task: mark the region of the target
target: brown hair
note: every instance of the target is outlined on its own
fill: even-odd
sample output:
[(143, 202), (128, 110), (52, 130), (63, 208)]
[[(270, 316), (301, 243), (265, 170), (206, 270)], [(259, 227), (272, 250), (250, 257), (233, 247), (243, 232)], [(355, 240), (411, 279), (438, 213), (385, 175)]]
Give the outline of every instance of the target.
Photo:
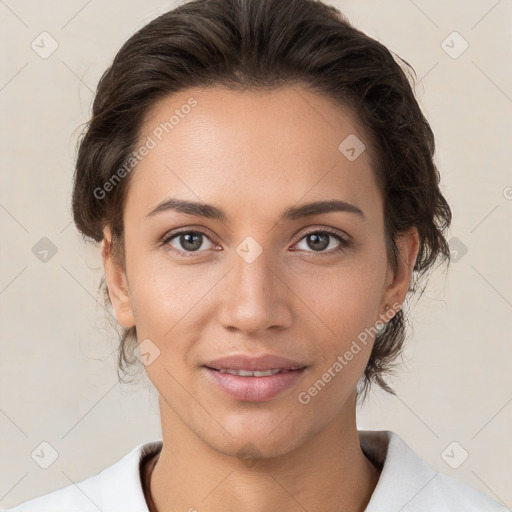
[[(154, 19), (128, 39), (100, 79), (94, 100), (91, 118), (79, 140), (72, 204), (74, 222), (84, 238), (101, 242), (104, 225), (110, 225), (112, 232), (112, 252), (124, 268), (123, 227), (123, 208), (131, 173), (118, 180), (105, 194), (105, 186), (133, 155), (145, 116), (160, 98), (194, 86), (224, 86), (234, 90), (271, 88), (299, 84), (354, 109), (369, 135), (375, 155), (374, 170), (384, 201), (385, 232), (388, 260), (396, 270), (398, 251), (394, 241), (411, 226), (418, 227), (420, 247), (409, 289), (413, 293), (440, 256), (450, 264), (450, 250), (443, 233), (451, 224), (451, 211), (439, 188), (439, 173), (434, 162), (434, 135), (416, 100), (410, 82), (414, 70), (407, 62), (392, 53), (383, 45), (352, 26), (344, 15), (335, 8), (314, 0), (192, 0)], [(364, 400), (373, 381), (389, 393), (396, 394), (385, 380), (385, 374), (392, 373), (393, 362), (402, 351), (405, 339), (405, 319), (403, 310), (399, 310), (377, 337), (365, 372), (358, 384), (358, 400)], [(132, 352), (137, 344), (136, 327), (120, 332), (118, 371), (126, 371), (136, 360)], [(104, 275), (101, 282), (106, 308), (110, 303)]]

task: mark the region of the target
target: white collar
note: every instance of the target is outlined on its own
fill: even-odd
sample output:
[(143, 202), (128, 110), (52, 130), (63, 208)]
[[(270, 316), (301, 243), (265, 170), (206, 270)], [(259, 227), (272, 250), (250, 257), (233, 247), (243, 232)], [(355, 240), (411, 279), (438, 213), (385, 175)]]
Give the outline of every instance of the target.
[[(358, 430), (362, 450), (369, 458), (383, 465), (379, 480), (364, 512), (512, 512), (466, 484), (435, 471), (412, 450), (400, 436), (390, 431), (380, 431)], [(25, 502), (6, 512), (99, 512), (148, 512), (140, 478), (140, 461), (147, 454), (162, 449), (162, 439), (154, 439), (138, 445), (118, 461), (97, 474), (82, 481)]]

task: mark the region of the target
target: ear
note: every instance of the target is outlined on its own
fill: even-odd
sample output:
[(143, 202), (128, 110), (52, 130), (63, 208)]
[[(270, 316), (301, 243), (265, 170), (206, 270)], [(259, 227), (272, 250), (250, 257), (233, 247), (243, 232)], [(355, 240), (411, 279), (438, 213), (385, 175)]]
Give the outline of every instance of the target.
[(129, 328), (135, 326), (135, 320), (132, 309), (126, 272), (113, 256), (111, 248), (111, 232), (109, 227), (104, 227), (102, 244), (101, 245), (102, 257), (109, 294), (117, 321), (124, 327)]
[(398, 310), (393, 305), (397, 304), (401, 306), (405, 300), (408, 291), (413, 270), (415, 265), (419, 250), (419, 237), (417, 229), (414, 225), (406, 232), (400, 235), (395, 242), (399, 251), (396, 271), (394, 274), (392, 268), (388, 266), (388, 273), (386, 285), (382, 299), (381, 306), (381, 313), (383, 313), (386, 305), (393, 309)]

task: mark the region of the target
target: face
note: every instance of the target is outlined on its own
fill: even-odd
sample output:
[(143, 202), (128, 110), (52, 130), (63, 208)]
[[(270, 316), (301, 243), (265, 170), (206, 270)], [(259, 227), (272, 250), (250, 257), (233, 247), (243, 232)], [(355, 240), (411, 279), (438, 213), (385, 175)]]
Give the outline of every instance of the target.
[[(384, 305), (402, 304), (411, 277), (407, 271), (394, 275), (387, 263), (384, 235), (383, 202), (371, 166), (371, 148), (363, 129), (349, 109), (334, 104), (329, 98), (291, 87), (269, 92), (234, 92), (221, 88), (191, 89), (161, 100), (147, 117), (139, 141), (150, 147), (132, 174), (125, 205), (125, 270), (105, 257), (105, 267), (116, 318), (124, 327), (136, 326), (141, 353), (147, 353), (145, 370), (160, 395), (163, 428), (185, 428), (217, 451), (234, 456), (249, 442), (263, 457), (279, 455), (300, 446), (334, 421), (353, 412), (354, 389), (365, 368), (373, 346), (374, 328), (384, 311)], [(219, 369), (282, 369), (276, 376), (246, 376), (227, 374)], [(357, 157), (362, 146), (356, 144), (354, 152), (341, 143), (353, 133), (367, 148)], [(172, 207), (170, 199), (211, 205), (201, 210), (190, 206)], [(410, 245), (403, 245), (403, 260), (415, 258), (414, 237)], [(326, 202), (339, 201), (336, 209), (325, 209)], [(218, 360), (229, 356), (246, 359), (227, 362)], [(284, 360), (258, 359), (274, 355)], [(318, 207), (303, 208), (311, 203), (324, 203)], [(163, 124), (174, 115), (172, 126)]]

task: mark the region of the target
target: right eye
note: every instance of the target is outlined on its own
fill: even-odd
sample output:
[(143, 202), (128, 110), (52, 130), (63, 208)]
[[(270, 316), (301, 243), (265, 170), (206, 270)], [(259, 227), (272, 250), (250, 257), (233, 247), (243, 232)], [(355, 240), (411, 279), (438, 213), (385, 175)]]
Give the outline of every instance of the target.
[(204, 246), (204, 241), (207, 240), (214, 246), (213, 242), (209, 238), (203, 231), (183, 230), (182, 231), (171, 233), (165, 236), (162, 241), (163, 245), (169, 246), (171, 251), (182, 257), (189, 257), (193, 255), (193, 253), (205, 251), (200, 249)]

